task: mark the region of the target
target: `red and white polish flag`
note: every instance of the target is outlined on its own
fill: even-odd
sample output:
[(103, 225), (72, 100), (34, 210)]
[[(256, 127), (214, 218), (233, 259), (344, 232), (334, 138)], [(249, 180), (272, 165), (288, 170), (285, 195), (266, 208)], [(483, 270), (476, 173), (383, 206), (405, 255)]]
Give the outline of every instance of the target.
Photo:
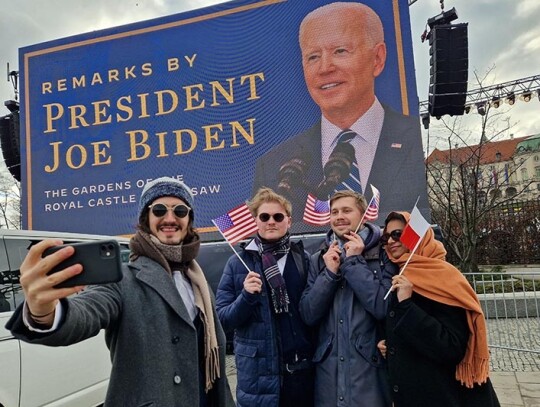
[(430, 227), (429, 223), (422, 215), (418, 209), (415, 205), (411, 213), (410, 219), (408, 223), (405, 227), (400, 238), (401, 243), (408, 247), (411, 252), (415, 250), (418, 244), (424, 236), (427, 231)]

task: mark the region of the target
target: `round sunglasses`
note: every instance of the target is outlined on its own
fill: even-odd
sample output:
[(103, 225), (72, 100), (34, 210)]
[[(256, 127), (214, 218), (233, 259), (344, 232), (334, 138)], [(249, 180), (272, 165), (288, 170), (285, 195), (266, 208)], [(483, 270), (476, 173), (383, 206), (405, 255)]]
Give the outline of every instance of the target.
[(170, 209), (172, 210), (174, 215), (178, 218), (182, 218), (186, 217), (189, 213), (191, 209), (187, 206), (183, 204), (178, 204), (173, 206), (169, 206), (162, 203), (155, 203), (148, 207), (152, 212), (154, 216), (159, 217), (164, 217)]
[(267, 222), (272, 218), (278, 223), (282, 222), (285, 218), (285, 215), (282, 213), (269, 214), (267, 213), (262, 213), (258, 215), (259, 220), (262, 222)]

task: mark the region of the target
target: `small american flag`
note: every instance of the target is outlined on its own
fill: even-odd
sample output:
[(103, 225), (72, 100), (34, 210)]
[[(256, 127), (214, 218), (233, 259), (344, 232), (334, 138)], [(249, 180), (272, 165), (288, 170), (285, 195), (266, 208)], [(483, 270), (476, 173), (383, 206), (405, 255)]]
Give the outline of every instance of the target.
[(217, 218), (213, 219), (213, 222), (220, 231), (226, 240), (232, 245), (257, 231), (257, 226), (255, 220), (246, 204), (242, 204), (223, 215)]
[(306, 204), (303, 217), (304, 222), (316, 226), (325, 225), (330, 222), (330, 212), (329, 201), (320, 201), (310, 193), (307, 198)]
[(380, 201), (380, 194), (379, 190), (372, 185), (370, 184), (373, 192), (373, 196), (371, 199), (364, 215), (364, 219), (366, 220), (373, 221), (377, 219), (378, 217)]

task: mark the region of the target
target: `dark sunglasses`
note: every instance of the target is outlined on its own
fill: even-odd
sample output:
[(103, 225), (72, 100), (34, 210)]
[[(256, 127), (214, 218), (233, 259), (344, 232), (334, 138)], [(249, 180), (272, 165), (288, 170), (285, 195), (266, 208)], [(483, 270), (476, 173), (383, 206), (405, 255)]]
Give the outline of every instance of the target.
[(402, 235), (402, 230), (398, 229), (396, 229), (389, 233), (384, 233), (381, 238), (381, 240), (383, 244), (387, 244), (390, 237), (394, 240), (394, 241), (399, 242)]
[(272, 215), (272, 214), (265, 213), (261, 213), (258, 217), (261, 222), (267, 222), (272, 218), (278, 223), (282, 222), (285, 218), (285, 215), (282, 213), (276, 213)]
[(163, 217), (167, 214), (168, 210), (172, 210), (174, 214), (177, 218), (182, 218), (186, 217), (189, 213), (191, 209), (183, 204), (178, 204), (174, 206), (168, 206), (162, 203), (156, 203), (149, 206), (154, 216), (159, 217)]

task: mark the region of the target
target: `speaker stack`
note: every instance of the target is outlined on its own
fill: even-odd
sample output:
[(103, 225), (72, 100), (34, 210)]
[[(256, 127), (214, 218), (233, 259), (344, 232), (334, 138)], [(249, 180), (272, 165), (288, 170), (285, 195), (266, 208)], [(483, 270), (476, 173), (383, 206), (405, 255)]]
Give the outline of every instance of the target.
[(13, 112), (0, 118), (0, 144), (5, 162), (8, 169), (14, 178), (20, 182), (21, 178), (21, 168), (20, 143), (19, 112)]
[(430, 80), (428, 102), (428, 108), (430, 115), (439, 118), (444, 115), (463, 115), (467, 93), (468, 71), (468, 23), (459, 24), (439, 24), (432, 27), (429, 37), (430, 49)]

